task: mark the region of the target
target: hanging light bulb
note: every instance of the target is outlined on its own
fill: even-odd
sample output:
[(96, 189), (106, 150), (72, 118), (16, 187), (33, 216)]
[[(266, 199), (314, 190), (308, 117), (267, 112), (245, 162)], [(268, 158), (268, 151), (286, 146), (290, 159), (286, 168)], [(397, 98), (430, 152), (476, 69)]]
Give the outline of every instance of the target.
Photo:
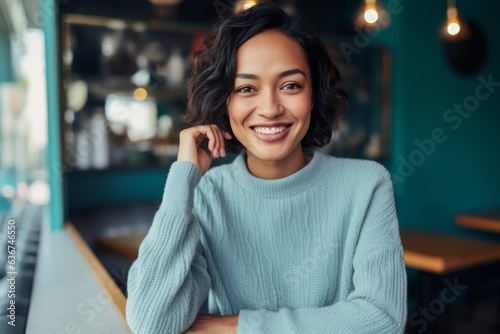
[(460, 32), (461, 28), (460, 23), (458, 19), (458, 12), (455, 4), (455, 0), (448, 0), (447, 16), (446, 27), (446, 31), (449, 35), (454, 36), (458, 34)]
[(455, 0), (448, 0), (448, 4), (446, 12), (446, 23), (444, 27), (445, 32), (444, 30), (445, 35), (447, 35), (451, 37), (455, 36), (459, 33), (461, 29), (460, 22), (458, 18), (458, 13), (457, 8), (455, 4)]
[(467, 20), (459, 16), (457, 8), (454, 0), (447, 0), (447, 7), (446, 18), (441, 27), (441, 36), (446, 40), (457, 42), (466, 40), (470, 35), (470, 28)]
[(365, 0), (364, 17), (365, 21), (369, 24), (371, 24), (375, 23), (378, 19), (379, 18), (378, 11), (376, 4), (376, 0)]
[(360, 7), (358, 12), (357, 12), (354, 24), (357, 29), (374, 29), (378, 31), (386, 28), (390, 25), (391, 19), (391, 14), (382, 6), (375, 0), (364, 0), (363, 5)]
[(250, 0), (248, 1), (244, 1), (243, 6), (243, 10), (246, 10), (256, 5), (257, 3), (257, 1), (253, 0), (254, 1)]
[(235, 13), (239, 13), (247, 10), (259, 3), (259, 1), (257, 0), (237, 0), (234, 6), (234, 11)]

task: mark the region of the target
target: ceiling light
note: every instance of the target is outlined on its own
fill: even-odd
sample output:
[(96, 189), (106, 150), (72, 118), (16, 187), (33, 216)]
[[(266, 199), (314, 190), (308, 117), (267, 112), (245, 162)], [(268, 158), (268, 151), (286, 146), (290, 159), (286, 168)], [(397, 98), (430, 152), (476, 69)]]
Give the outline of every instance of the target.
[(446, 29), (447, 33), (452, 36), (457, 35), (460, 31), (460, 23), (458, 19), (458, 12), (455, 4), (455, 0), (448, 0), (447, 16)]
[(376, 0), (365, 0), (364, 17), (365, 21), (369, 24), (373, 24), (373, 23), (377, 22), (378, 18), (379, 18), (378, 9), (376, 5)]

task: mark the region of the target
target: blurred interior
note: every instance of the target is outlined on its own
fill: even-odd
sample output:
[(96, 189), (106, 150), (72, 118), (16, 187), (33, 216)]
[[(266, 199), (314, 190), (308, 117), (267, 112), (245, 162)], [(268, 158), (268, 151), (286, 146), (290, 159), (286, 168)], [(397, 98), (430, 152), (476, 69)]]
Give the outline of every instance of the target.
[[(65, 327), (73, 319), (69, 314), (57, 328), (39, 324), (35, 307), (44, 308), (30, 298), (44, 293), (35, 283), (44, 275), (41, 248), (48, 257), (51, 251), (44, 244), (71, 226), (125, 297), (126, 277), (141, 238), (148, 229), (159, 203), (170, 164), (176, 159), (179, 133), (185, 126), (181, 118), (186, 108), (185, 83), (191, 67), (192, 56), (202, 45), (205, 34), (219, 18), (258, 2), (238, 0), (0, 0), (0, 247), (6, 248), (8, 221), (21, 225), (17, 233), (18, 263), (26, 263), (26, 273), (19, 273), (23, 301), (17, 313), (28, 333), (49, 333)], [(500, 333), (500, 131), (500, 41), (497, 35), (499, 1), (315, 0), (281, 0), (276, 2), (310, 22), (320, 33), (342, 75), (341, 86), (349, 93), (350, 111), (332, 142), (323, 150), (335, 156), (376, 160), (384, 165), (392, 175), (408, 273), (408, 333)], [(442, 297), (445, 288), (456, 281), (468, 288), (458, 291), (451, 302)], [(86, 323), (73, 314), (84, 333)], [(235, 155), (230, 155), (216, 163), (228, 163)], [(7, 252), (0, 259), (6, 268)], [(0, 277), (9, 271), (3, 268)]]

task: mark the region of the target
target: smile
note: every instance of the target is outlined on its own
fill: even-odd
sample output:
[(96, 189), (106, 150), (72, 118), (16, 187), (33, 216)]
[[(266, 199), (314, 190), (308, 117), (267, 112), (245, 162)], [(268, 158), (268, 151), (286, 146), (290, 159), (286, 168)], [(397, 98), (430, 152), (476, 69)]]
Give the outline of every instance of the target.
[(254, 130), (254, 131), (260, 134), (270, 135), (274, 135), (285, 131), (289, 126), (290, 125), (281, 125), (283, 126), (264, 127), (259, 126), (251, 128)]

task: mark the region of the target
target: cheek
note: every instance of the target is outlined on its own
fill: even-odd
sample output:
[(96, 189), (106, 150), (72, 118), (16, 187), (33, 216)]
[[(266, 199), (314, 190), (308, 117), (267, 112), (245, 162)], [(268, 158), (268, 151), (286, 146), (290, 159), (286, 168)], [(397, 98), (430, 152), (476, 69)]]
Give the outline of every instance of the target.
[(305, 118), (304, 124), (305, 124), (303, 132), (304, 132), (304, 137), (305, 135), (308, 131), (310, 127), (311, 121), (311, 112), (308, 112), (308, 113)]
[(231, 103), (228, 107), (228, 113), (229, 123), (231, 130), (233, 134), (236, 138), (237, 140), (241, 141), (240, 134), (242, 131), (243, 124), (244, 120), (240, 111), (234, 103)]
[(294, 116), (299, 120), (303, 122), (308, 124), (310, 123), (311, 115), (313, 107), (313, 103), (308, 100), (300, 99), (301, 100), (291, 101), (289, 110), (293, 111)]
[(232, 126), (238, 126), (240, 122), (241, 123), (247, 118), (249, 114), (249, 110), (251, 110), (250, 105), (249, 107), (248, 102), (237, 99), (232, 99), (230, 103), (228, 105), (228, 113), (231, 123)]
[(312, 103), (307, 103), (309, 104), (305, 104), (299, 117), (299, 115), (296, 116), (299, 118), (303, 121), (304, 126), (302, 130), (303, 133), (305, 137), (305, 135), (309, 129), (311, 124), (312, 113), (313, 105)]

